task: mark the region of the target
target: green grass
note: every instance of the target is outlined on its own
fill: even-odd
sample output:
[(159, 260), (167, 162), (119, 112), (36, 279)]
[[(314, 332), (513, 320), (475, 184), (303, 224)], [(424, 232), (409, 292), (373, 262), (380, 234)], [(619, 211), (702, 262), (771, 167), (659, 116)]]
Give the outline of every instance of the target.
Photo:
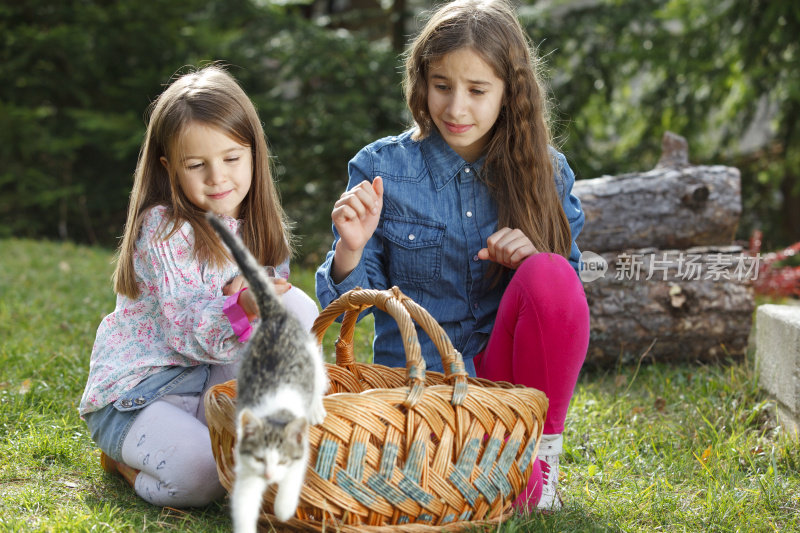
[[(548, 516), (516, 517), (499, 528), (503, 531), (800, 531), (800, 448), (776, 425), (774, 405), (758, 390), (750, 360), (728, 366), (660, 365), (583, 372), (568, 417), (562, 468), (562, 493), (566, 506), (563, 512)], [(97, 451), (76, 411), (88, 370), (89, 356), (98, 322), (115, 304), (109, 281), (112, 255), (109, 251), (66, 244), (0, 239), (0, 515), (0, 531), (227, 531), (231, 528), (225, 501), (202, 510), (180, 511), (156, 508), (141, 502), (122, 481), (100, 470)], [(370, 323), (357, 328), (356, 354), (369, 354)], [(313, 294), (313, 271), (294, 272), (293, 283)], [(334, 326), (326, 337), (327, 353), (336, 334)]]

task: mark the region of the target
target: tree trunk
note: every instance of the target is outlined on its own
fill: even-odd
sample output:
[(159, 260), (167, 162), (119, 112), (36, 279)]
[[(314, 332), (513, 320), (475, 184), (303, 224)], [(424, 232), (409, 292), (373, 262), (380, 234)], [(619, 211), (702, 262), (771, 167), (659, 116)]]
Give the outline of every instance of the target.
[(648, 172), (604, 177), (576, 181), (573, 191), (581, 201), (586, 217), (585, 227), (576, 241), (581, 249), (599, 253), (608, 251), (647, 247), (670, 249), (732, 242), (741, 212), (740, 174), (736, 168), (721, 166), (688, 166), (681, 168), (657, 168)]
[(604, 276), (592, 281), (583, 280), (589, 306), (591, 335), (586, 363), (606, 366), (621, 359), (625, 362), (635, 361), (653, 344), (648, 354), (651, 361), (714, 361), (729, 357), (740, 357), (746, 352), (754, 304), (750, 282), (758, 273), (758, 259), (748, 256), (737, 245), (713, 248), (706, 247), (683, 250), (659, 250), (651, 248), (601, 254), (609, 266)]

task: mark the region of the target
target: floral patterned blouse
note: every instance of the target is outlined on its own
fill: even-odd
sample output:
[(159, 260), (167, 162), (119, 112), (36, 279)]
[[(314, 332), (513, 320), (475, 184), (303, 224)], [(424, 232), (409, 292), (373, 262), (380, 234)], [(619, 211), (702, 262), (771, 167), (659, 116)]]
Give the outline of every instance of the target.
[[(88, 381), (79, 408), (81, 416), (98, 410), (113, 402), (148, 377), (168, 367), (177, 366), (187, 367), (202, 364), (229, 364), (237, 361), (243, 348), (222, 309), (226, 299), (222, 292), (223, 287), (240, 272), (233, 262), (220, 269), (196, 260), (193, 253), (194, 237), (191, 225), (187, 222), (166, 241), (162, 238), (172, 229), (171, 223), (166, 225), (164, 234), (160, 230), (167, 217), (165, 206), (154, 206), (146, 213), (136, 245), (134, 264), (140, 295), (134, 299), (118, 294), (114, 311), (103, 319), (98, 329), (91, 357)], [(230, 217), (224, 217), (231, 231), (238, 232), (240, 222)], [(279, 275), (288, 277), (288, 260), (277, 268)]]

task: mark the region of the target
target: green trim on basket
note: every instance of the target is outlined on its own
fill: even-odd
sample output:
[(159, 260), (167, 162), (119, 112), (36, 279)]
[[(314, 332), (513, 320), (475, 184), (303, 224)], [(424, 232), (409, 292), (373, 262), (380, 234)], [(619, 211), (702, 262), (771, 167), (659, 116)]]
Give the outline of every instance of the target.
[(322, 478), (327, 480), (331, 480), (332, 473), (338, 449), (338, 445), (335, 441), (328, 439), (324, 439), (319, 446), (315, 468), (316, 473)]
[(379, 475), (384, 479), (388, 481), (391, 480), (397, 456), (398, 456), (399, 448), (396, 444), (390, 442), (383, 445), (383, 452), (381, 457)]
[(339, 470), (336, 474), (336, 482), (339, 488), (343, 490), (365, 506), (370, 507), (376, 502), (378, 495), (368, 488), (363, 484), (350, 476), (348, 473), (343, 470)]
[(405, 494), (395, 487), (389, 484), (386, 479), (376, 474), (374, 474), (367, 479), (366, 483), (371, 489), (391, 503), (398, 507), (410, 499)]
[(366, 447), (364, 443), (358, 442), (350, 444), (350, 451), (348, 458), (346, 469), (349, 475), (354, 479), (360, 482), (363, 476), (364, 463), (366, 458)]

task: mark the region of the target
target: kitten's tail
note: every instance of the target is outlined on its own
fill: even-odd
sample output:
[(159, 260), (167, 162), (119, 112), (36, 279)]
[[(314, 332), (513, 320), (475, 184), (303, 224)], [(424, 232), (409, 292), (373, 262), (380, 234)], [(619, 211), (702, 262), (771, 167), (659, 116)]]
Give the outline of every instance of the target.
[(272, 284), (264, 269), (257, 261), (238, 236), (232, 233), (221, 219), (215, 214), (211, 212), (206, 212), (206, 219), (230, 250), (243, 275), (247, 281), (256, 298), (261, 316), (268, 316), (270, 309), (264, 309), (263, 306), (282, 305)]

